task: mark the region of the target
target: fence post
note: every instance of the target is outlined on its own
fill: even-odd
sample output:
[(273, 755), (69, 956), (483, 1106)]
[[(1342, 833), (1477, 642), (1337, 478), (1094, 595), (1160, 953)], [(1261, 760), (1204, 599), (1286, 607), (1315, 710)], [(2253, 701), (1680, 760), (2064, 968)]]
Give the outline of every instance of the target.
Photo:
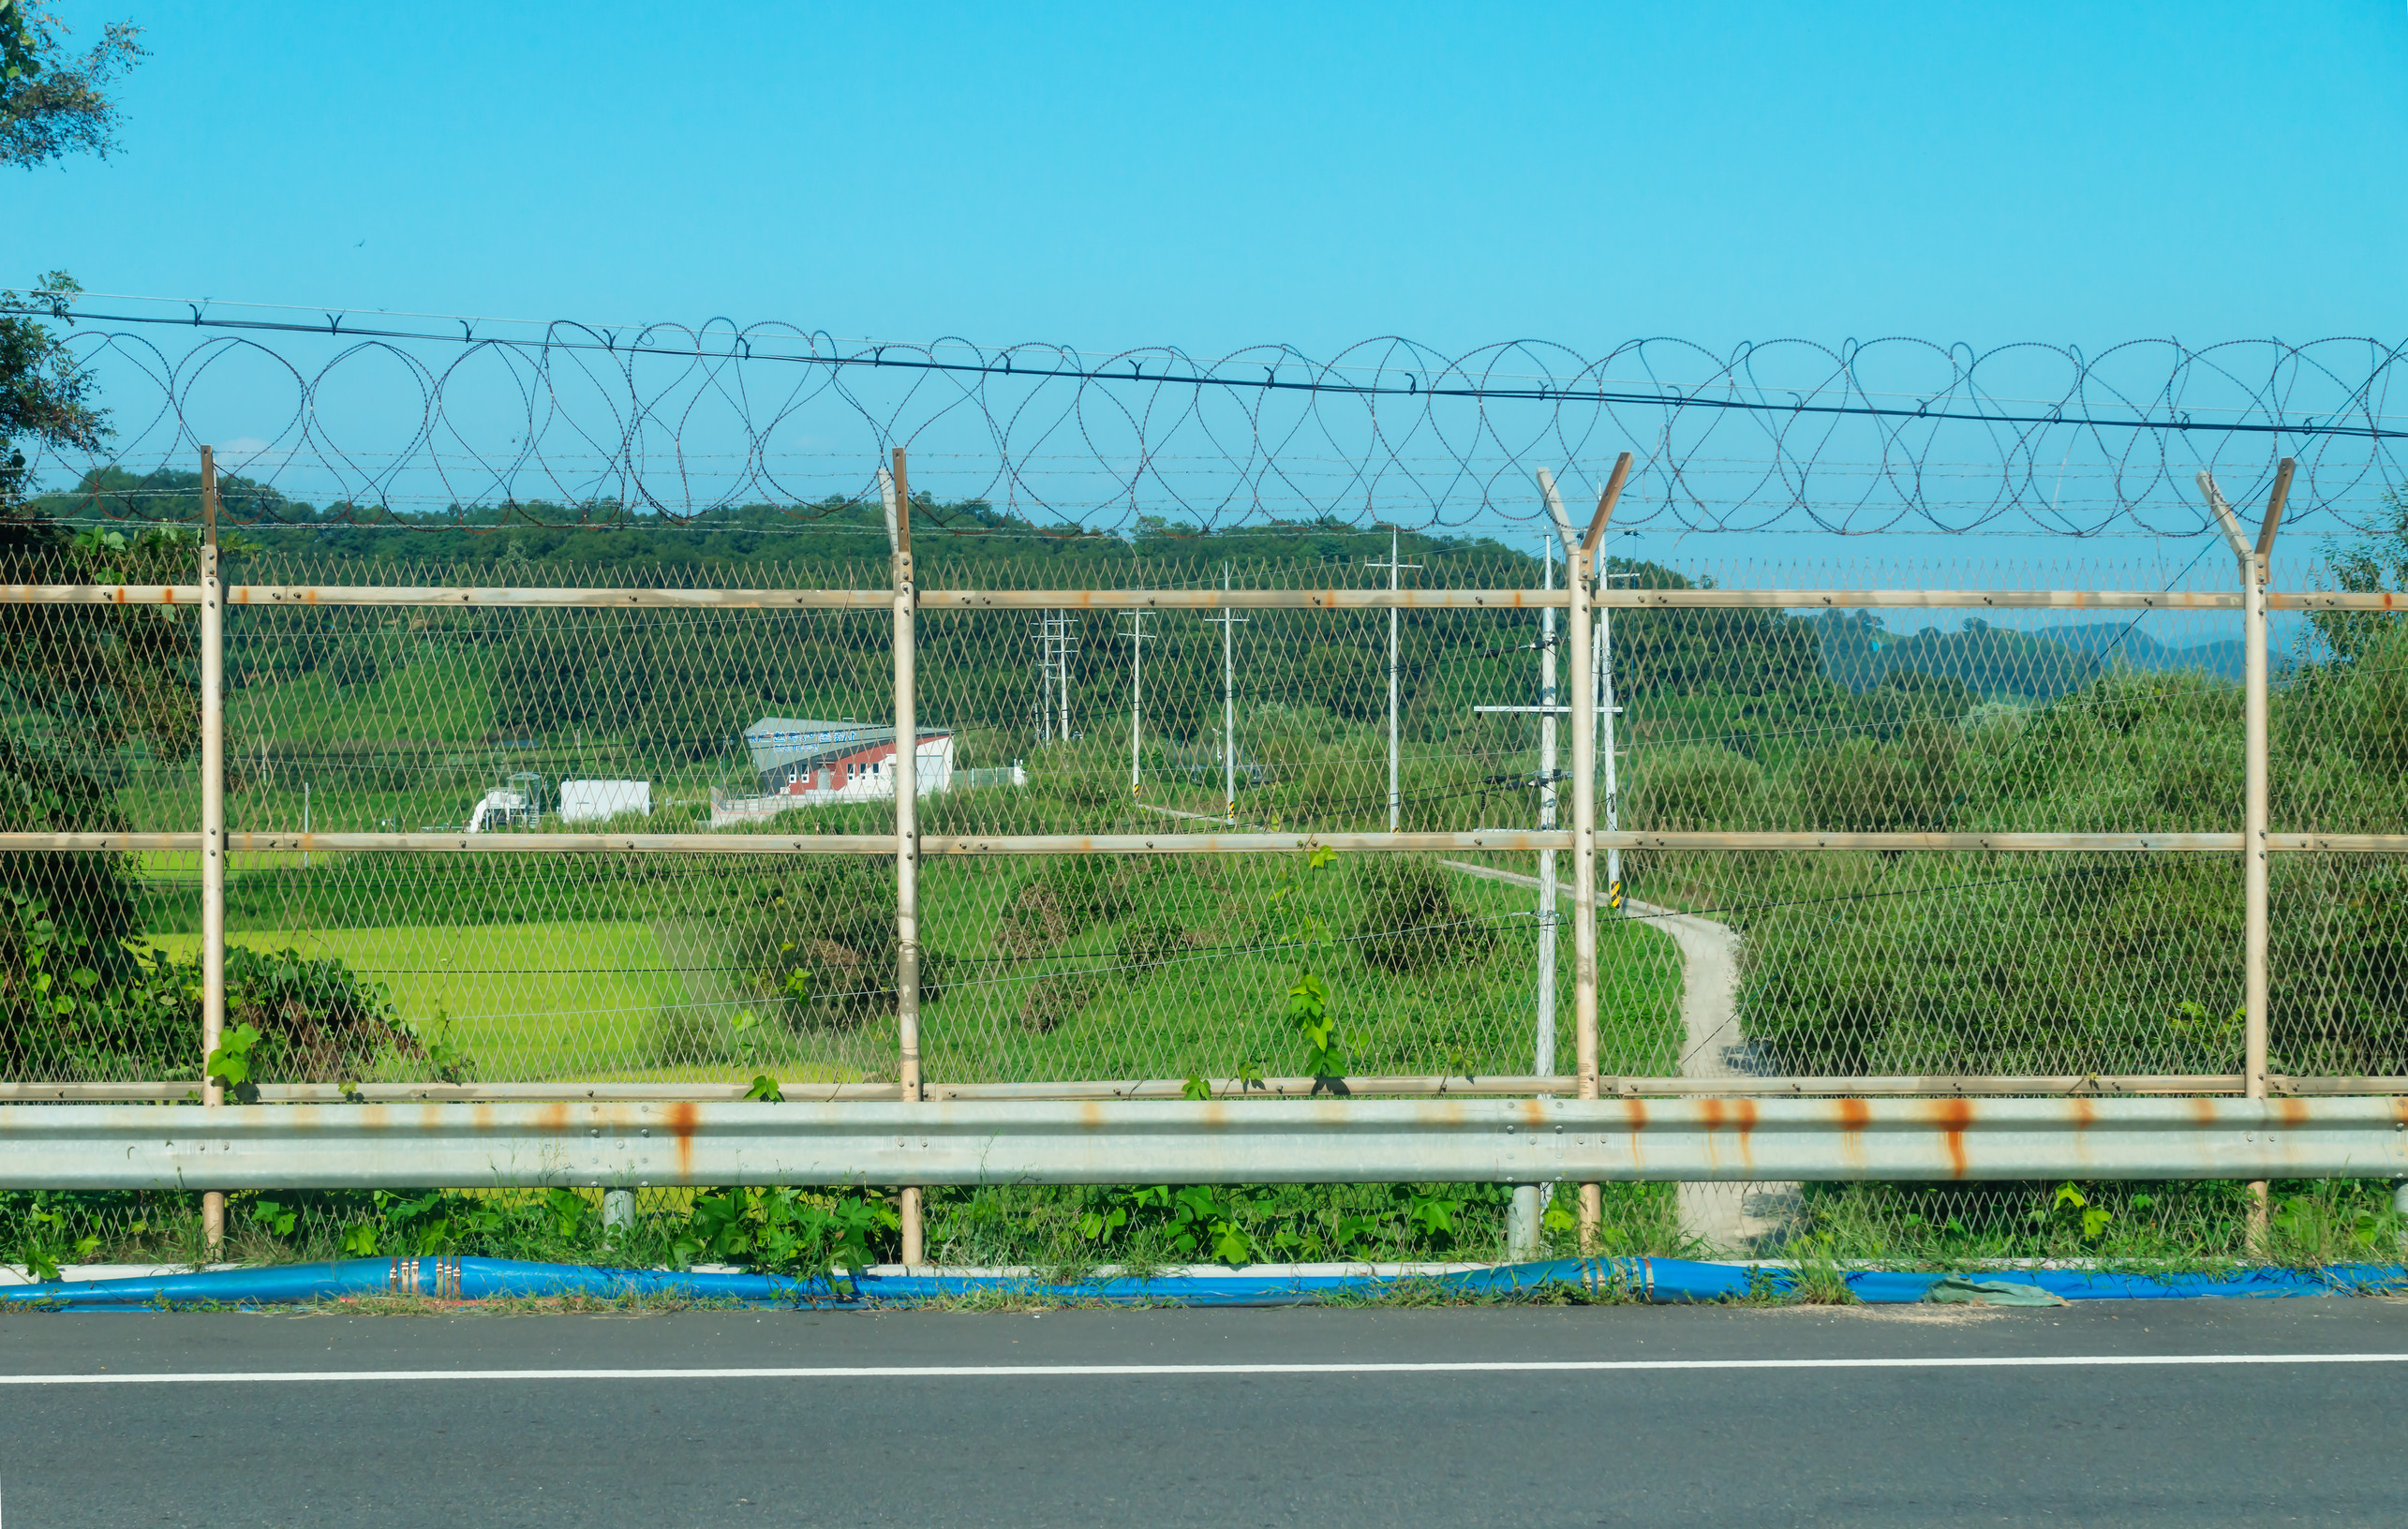
[[(1593, 519), (1577, 549), (1568, 549), (1567, 578), (1569, 600), (1567, 643), (1572, 661), (1570, 712), (1574, 800), (1574, 921), (1575, 1015), (1578, 1098), (1594, 1101), (1599, 1094), (1598, 981), (1597, 948), (1597, 732), (1595, 719), (1596, 686), (1590, 602), (1592, 573), (1599, 545), (1633, 462), (1631, 453), (1622, 453), (1601, 495)], [(1598, 1183), (1580, 1185), (1579, 1246), (1583, 1254), (1595, 1252), (1602, 1226), (1602, 1191)]]
[[(216, 526), (218, 496), (213, 447), (201, 447), (201, 543), (200, 550), (201, 611), (200, 616), (201, 676), (201, 957), (202, 972), (201, 1045), (203, 1055), (202, 1099), (205, 1107), (223, 1105), (223, 1088), (206, 1073), (206, 1058), (221, 1045), (225, 1013), (225, 871), (223, 602)], [(203, 1195), (202, 1218), (206, 1255), (214, 1257), (223, 1250), (226, 1197), (218, 1191)]]
[[(2244, 1090), (2246, 1098), (2264, 1099), (2268, 1095), (2270, 893), (2267, 839), (2270, 813), (2269, 690), (2266, 592), (2270, 572), (2270, 557), (2295, 468), (2293, 458), (2281, 459), (2256, 542), (2250, 542), (2209, 471), (2202, 468), (2197, 480), (2237, 560), (2243, 593), (2245, 661), (2244, 990), (2245, 995)], [(2252, 1181), (2251, 1242), (2263, 1247), (2268, 1231), (2268, 1181)]]
[[(893, 781), (896, 795), (899, 1069), (901, 1100), (907, 1104), (921, 1100), (920, 994), (920, 943), (918, 939), (915, 627), (916, 594), (909, 527), (911, 509), (904, 448), (895, 447), (888, 486), (894, 605), (893, 644), (896, 750)], [(923, 1199), (920, 1185), (901, 1187), (899, 1207), (901, 1260), (905, 1265), (919, 1265), (925, 1258)]]

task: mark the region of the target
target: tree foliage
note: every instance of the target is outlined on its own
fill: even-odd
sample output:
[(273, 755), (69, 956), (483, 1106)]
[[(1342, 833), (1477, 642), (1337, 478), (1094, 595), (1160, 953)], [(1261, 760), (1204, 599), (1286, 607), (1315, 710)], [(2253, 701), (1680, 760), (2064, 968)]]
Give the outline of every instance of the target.
[(141, 29), (127, 22), (107, 23), (97, 43), (81, 55), (68, 51), (67, 27), (45, 7), (27, 0), (0, 0), (0, 163), (34, 168), (84, 151), (103, 158), (115, 147), (122, 114), (110, 91), (116, 79), (146, 53), (139, 40)]

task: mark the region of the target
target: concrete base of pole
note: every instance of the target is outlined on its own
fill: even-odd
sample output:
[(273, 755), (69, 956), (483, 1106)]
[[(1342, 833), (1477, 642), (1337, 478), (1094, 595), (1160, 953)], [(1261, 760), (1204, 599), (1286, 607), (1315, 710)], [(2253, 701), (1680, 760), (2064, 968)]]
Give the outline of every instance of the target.
[(1535, 1258), (1539, 1253), (1542, 1207), (1539, 1186), (1526, 1184), (1514, 1186), (1508, 1225), (1508, 1254), (1514, 1261), (1524, 1261)]
[(605, 1190), (602, 1204), (602, 1219), (605, 1231), (617, 1231), (631, 1228), (634, 1225), (636, 1213), (634, 1191), (627, 1189)]

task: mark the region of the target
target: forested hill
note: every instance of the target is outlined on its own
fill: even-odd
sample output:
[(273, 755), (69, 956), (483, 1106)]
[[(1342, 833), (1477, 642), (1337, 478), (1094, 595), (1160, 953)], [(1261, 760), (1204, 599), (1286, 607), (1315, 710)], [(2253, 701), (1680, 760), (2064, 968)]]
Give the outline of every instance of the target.
[[(2026, 631), (1996, 626), (1978, 616), (1964, 617), (1954, 631), (1928, 625), (1910, 634), (1890, 631), (1877, 613), (1828, 611), (1812, 617), (1822, 669), (1833, 681), (1861, 694), (1895, 675), (1922, 675), (1958, 682), (1985, 701), (2041, 702), (2079, 689), (2104, 673), (2125, 670), (2165, 673), (2196, 672), (2237, 683), (2245, 661), (2244, 646), (2237, 638), (2178, 647), (2165, 644), (2128, 619)], [(2279, 652), (2271, 660), (2279, 670), (2288, 665)]]
[[(540, 503), (404, 514), (355, 504), (313, 505), (231, 475), (220, 482), (231, 576), (273, 582), (369, 578), (515, 582), (513, 568), (526, 564), (530, 584), (571, 578), (602, 586), (711, 583), (884, 582), (888, 546), (879, 505), (838, 498), (809, 506), (751, 505), (706, 512), (684, 521), (625, 512), (614, 503)], [(2123, 622), (2099, 622), (2030, 632), (1967, 617), (1954, 630), (1889, 631), (1876, 612), (1623, 611), (1613, 619), (1617, 668), (1632, 690), (1661, 695), (1713, 692), (1807, 708), (1925, 677), (1973, 702), (2041, 703), (2080, 689), (2114, 669), (2197, 670), (2229, 679), (2240, 667), (2237, 642), (2175, 649)], [(914, 504), (914, 545), (924, 585), (1081, 588), (1210, 585), (1230, 564), (1241, 579), (1366, 586), (1383, 582), (1390, 533), (1332, 519), (1205, 531), (1158, 516), (1140, 516), (1125, 533), (1034, 524), (979, 501), (940, 503), (923, 495)], [(87, 475), (75, 492), (46, 495), (35, 509), (57, 519), (186, 522), (199, 518), (199, 474), (101, 469)], [(1404, 533), (1398, 538), (1408, 584), (1535, 588), (1543, 579), (1534, 541)], [(1657, 563), (1615, 558), (1610, 570), (1646, 588), (1685, 588), (1694, 581)]]
[[(889, 553), (880, 505), (838, 497), (807, 506), (746, 505), (677, 520), (624, 512), (616, 504), (540, 502), (409, 514), (354, 504), (312, 505), (242, 478), (228, 477), (219, 485), (230, 546), (257, 557), (328, 557), (424, 568), (527, 562), (572, 566), (584, 571), (646, 570), (630, 583), (661, 583), (663, 570), (818, 564), (883, 565)], [(1072, 586), (1124, 584), (1152, 564), (1197, 578), (1226, 560), (1243, 566), (1343, 566), (1362, 571), (1345, 582), (1367, 584), (1381, 576), (1364, 566), (1388, 553), (1390, 533), (1330, 518), (1207, 531), (1160, 516), (1140, 516), (1125, 534), (1032, 522), (979, 501), (943, 503), (920, 494), (913, 513), (914, 550), (924, 578), (960, 584), (970, 570), (1002, 568), (999, 584)], [(198, 521), (199, 475), (191, 472), (132, 473), (109, 468), (88, 474), (75, 492), (46, 495), (35, 508), (53, 518)], [(1513, 586), (1540, 580), (1536, 553), (1484, 537), (1431, 536), (1407, 530), (1399, 539), (1406, 562), (1449, 562)]]

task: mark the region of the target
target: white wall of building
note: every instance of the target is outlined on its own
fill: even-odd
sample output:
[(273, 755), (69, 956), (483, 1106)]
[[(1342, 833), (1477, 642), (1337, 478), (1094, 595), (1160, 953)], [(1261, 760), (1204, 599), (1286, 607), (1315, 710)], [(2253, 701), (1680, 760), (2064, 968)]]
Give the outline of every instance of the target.
[[(838, 772), (826, 772), (800, 789), (774, 794), (732, 798), (713, 791), (712, 826), (766, 820), (794, 807), (892, 800), (895, 794), (894, 755), (890, 750), (879, 758), (877, 770), (861, 772), (848, 779)], [(918, 773), (917, 794), (924, 797), (952, 790), (956, 754), (955, 740), (950, 735), (920, 740), (914, 755)], [(825, 788), (815, 782), (822, 778), (829, 782)]]
[(628, 779), (572, 779), (559, 782), (557, 817), (564, 823), (601, 821), (625, 813), (651, 815), (651, 782)]

